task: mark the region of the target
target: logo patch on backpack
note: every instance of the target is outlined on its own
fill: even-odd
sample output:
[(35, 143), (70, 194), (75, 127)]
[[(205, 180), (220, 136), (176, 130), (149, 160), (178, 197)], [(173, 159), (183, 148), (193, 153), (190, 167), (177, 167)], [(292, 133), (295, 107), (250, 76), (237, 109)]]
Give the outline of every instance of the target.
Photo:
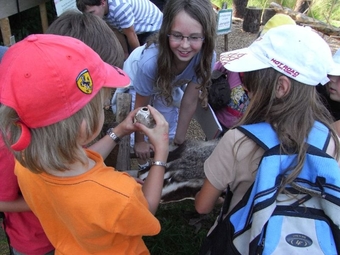
[(294, 233), (286, 236), (286, 242), (291, 245), (295, 247), (307, 247), (312, 245), (313, 243), (313, 242), (308, 236), (301, 234)]

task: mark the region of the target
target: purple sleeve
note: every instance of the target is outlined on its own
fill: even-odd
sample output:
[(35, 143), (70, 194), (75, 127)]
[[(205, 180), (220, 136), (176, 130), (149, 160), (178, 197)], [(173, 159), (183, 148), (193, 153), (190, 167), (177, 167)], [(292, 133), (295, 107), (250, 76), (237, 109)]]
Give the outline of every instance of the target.
[(241, 84), (242, 84), (239, 73), (237, 72), (232, 72), (228, 70), (227, 73), (227, 78), (230, 85), (231, 90), (232, 89), (236, 87)]

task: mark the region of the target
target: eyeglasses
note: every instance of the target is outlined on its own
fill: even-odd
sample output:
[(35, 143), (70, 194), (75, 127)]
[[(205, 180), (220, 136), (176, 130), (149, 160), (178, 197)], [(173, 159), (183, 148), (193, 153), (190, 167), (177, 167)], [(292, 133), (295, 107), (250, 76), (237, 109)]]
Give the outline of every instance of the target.
[(205, 38), (203, 37), (192, 35), (194, 36), (184, 36), (181, 34), (168, 34), (169, 40), (170, 40), (174, 42), (180, 43), (184, 38), (187, 38), (188, 42), (191, 43), (198, 43), (202, 42)]

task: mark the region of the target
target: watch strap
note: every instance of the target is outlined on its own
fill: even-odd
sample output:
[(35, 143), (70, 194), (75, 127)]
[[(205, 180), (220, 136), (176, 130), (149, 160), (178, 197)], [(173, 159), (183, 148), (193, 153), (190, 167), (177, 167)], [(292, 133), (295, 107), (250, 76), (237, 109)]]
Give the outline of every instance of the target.
[(116, 142), (114, 143), (118, 143), (122, 140), (113, 132), (113, 128), (110, 128), (109, 130), (108, 128), (107, 135), (110, 135), (108, 136)]
[(157, 166), (161, 166), (167, 168), (167, 163), (166, 162), (158, 161), (152, 161), (151, 165), (153, 166), (153, 165)]

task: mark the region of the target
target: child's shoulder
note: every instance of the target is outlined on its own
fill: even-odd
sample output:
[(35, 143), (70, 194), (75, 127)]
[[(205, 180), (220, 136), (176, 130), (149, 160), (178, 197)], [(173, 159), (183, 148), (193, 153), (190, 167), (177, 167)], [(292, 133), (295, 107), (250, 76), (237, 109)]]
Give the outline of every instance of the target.
[(110, 193), (114, 193), (120, 196), (126, 197), (130, 197), (138, 191), (135, 190), (139, 190), (141, 185), (137, 183), (137, 182), (132, 176), (125, 172), (119, 171), (111, 167), (105, 166), (96, 169), (89, 175), (84, 178), (95, 185), (97, 185), (97, 188), (105, 190)]
[(145, 48), (141, 54), (140, 57), (140, 63), (145, 64), (155, 64), (157, 63), (157, 59), (159, 52), (158, 46), (154, 44), (150, 44), (152, 45), (145, 47)]

